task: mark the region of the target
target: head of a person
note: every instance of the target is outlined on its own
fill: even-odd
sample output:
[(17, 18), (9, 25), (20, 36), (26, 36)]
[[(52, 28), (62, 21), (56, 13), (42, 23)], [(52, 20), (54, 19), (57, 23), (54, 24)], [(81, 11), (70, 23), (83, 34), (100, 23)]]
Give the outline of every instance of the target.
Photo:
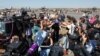
[(40, 21), (42, 20), (36, 20), (35, 23), (39, 25), (40, 25)]
[(32, 16), (31, 14), (32, 18), (36, 19), (34, 18), (36, 18), (36, 14), (32, 14)]
[(94, 16), (98, 19), (99, 19), (99, 15)]
[(67, 20), (66, 22), (69, 26), (72, 22), (71, 20)]
[(85, 21), (84, 17), (82, 17), (79, 19), (80, 23), (84, 23)]
[(46, 21), (48, 21), (49, 20), (47, 16), (45, 16), (44, 19)]
[(98, 21), (94, 26), (94, 27), (99, 29), (100, 27), (100, 21)]
[(59, 15), (58, 14), (54, 14), (53, 20), (58, 19)]
[(76, 19), (73, 17), (69, 15), (67, 17), (68, 23), (73, 24), (71, 23), (76, 23)]
[(89, 42), (89, 35), (86, 33), (83, 34), (84, 38), (86, 38), (86, 42)]
[(68, 34), (69, 30), (67, 27), (61, 27), (60, 32), (59, 30), (60, 33), (59, 34), (63, 36), (64, 35)]
[(19, 36), (15, 35), (13, 37), (12, 35), (11, 43), (16, 42), (20, 41), (19, 40)]
[(75, 27), (75, 31), (77, 31), (78, 33), (79, 28), (77, 27)]

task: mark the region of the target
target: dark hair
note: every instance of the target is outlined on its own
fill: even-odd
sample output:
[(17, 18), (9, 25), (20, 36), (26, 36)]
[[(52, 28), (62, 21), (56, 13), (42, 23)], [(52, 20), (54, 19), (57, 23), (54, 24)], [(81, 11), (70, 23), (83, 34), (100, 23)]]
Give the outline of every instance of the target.
[(94, 16), (97, 18), (99, 18), (99, 15)]
[(73, 22), (75, 25), (77, 21), (76, 21), (75, 17), (73, 17), (69, 15), (67, 15), (68, 20)]
[(68, 26), (67, 28), (66, 26), (66, 30), (69, 30)]
[(87, 40), (86, 42), (89, 42), (89, 35), (85, 33), (85, 38), (86, 36)]
[(22, 11), (22, 16), (23, 16), (27, 15), (27, 11)]
[(72, 21), (72, 18), (69, 14), (67, 17), (69, 21)]
[(77, 22), (77, 21), (74, 16), (73, 18), (72, 16), (72, 20), (75, 25)]
[(37, 20), (37, 24), (40, 24), (40, 20)]
[(71, 19), (71, 16), (69, 15), (66, 16), (68, 17), (66, 18)]
[(82, 16), (80, 19), (83, 24), (85, 21), (85, 20)]

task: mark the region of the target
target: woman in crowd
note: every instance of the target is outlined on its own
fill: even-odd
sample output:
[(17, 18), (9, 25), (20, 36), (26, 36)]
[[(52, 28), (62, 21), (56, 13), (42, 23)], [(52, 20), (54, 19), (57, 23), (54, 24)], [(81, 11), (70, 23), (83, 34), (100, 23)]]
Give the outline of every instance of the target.
[(69, 30), (67, 27), (64, 27), (61, 31), (60, 29), (60, 33), (61, 37), (59, 41), (59, 44), (62, 48), (63, 46), (63, 51), (64, 55), (66, 55), (69, 47), (69, 32), (68, 34)]
[(48, 35), (45, 39), (40, 47), (41, 48), (40, 55), (41, 56), (49, 56), (50, 51), (51, 47), (52, 45), (53, 47), (53, 42), (51, 34), (51, 32), (48, 32)]
[(60, 22), (58, 18), (58, 17), (57, 13), (53, 19), (52, 29), (54, 30), (53, 33), (53, 41), (56, 43), (59, 39), (59, 34), (60, 26)]

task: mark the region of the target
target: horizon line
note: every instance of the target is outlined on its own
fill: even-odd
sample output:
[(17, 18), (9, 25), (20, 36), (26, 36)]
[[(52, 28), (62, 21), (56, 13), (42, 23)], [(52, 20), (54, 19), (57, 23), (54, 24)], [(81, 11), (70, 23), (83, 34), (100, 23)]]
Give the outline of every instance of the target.
[(50, 8), (94, 8), (95, 7), (96, 8), (100, 8), (100, 7), (93, 6), (93, 7), (45, 7), (47, 6), (35, 7), (26, 6), (22, 7), (24, 6), (20, 7), (16, 7), (12, 6), (11, 7), (7, 7), (1, 8), (0, 9), (3, 9), (8, 8), (6, 9), (14, 8), (18, 9), (19, 8), (43, 8), (41, 7)]

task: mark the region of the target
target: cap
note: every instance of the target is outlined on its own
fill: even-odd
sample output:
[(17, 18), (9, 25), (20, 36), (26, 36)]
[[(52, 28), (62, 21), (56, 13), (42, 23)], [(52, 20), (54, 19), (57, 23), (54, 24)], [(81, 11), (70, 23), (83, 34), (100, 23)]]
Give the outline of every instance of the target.
[(48, 17), (44, 17), (44, 19), (48, 19)]

